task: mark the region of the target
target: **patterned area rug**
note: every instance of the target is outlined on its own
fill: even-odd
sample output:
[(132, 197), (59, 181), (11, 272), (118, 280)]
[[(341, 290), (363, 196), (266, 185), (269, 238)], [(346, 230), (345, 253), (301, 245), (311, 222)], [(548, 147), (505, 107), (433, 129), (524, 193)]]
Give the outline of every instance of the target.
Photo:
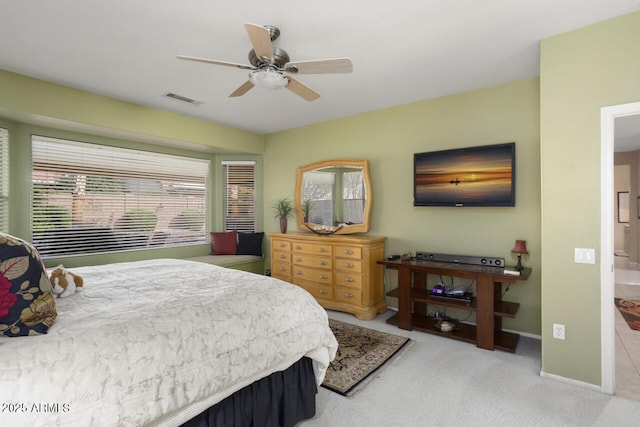
[(330, 326), (339, 344), (336, 357), (331, 363), (328, 369), (322, 386), (332, 391), (346, 396), (353, 392), (357, 386), (388, 361), (411, 340), (410, 339), (334, 320), (329, 318)]
[(615, 298), (615, 304), (616, 306), (631, 329), (640, 331), (640, 301), (636, 300), (623, 299), (619, 298)]

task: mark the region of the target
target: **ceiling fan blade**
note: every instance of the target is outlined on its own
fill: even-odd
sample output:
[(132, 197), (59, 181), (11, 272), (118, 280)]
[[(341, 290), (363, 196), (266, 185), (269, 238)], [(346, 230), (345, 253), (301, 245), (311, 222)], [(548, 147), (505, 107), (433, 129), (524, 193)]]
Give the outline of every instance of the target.
[(353, 70), (353, 65), (350, 58), (336, 58), (334, 59), (313, 60), (305, 61), (290, 62), (284, 65), (285, 71), (300, 74), (319, 74), (342, 73), (351, 73)]
[(176, 56), (179, 59), (192, 61), (205, 63), (226, 66), (233, 67), (243, 69), (255, 70), (256, 68), (252, 66), (241, 64), (228, 62), (209, 59), (180, 55)]
[(229, 97), (238, 97), (243, 95), (248, 92), (248, 91), (254, 87), (254, 85), (251, 81), (247, 80), (247, 81), (230, 94)]
[(244, 23), (244, 26), (256, 55), (259, 58), (265, 57), (269, 58), (269, 62), (272, 62), (273, 54), (273, 50), (270, 33), (268, 29), (262, 26), (250, 23)]
[(291, 77), (288, 77), (289, 83), (285, 87), (297, 95), (308, 101), (313, 101), (319, 98), (321, 95), (302, 83)]

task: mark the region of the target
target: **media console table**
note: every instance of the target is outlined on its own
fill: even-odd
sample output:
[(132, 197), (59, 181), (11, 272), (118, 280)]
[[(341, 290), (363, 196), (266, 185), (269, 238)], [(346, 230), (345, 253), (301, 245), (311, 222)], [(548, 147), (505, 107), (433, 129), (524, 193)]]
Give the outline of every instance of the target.
[[(497, 349), (511, 352), (515, 352), (519, 338), (518, 334), (502, 331), (502, 317), (514, 318), (519, 307), (518, 303), (502, 301), (502, 284), (509, 284), (527, 280), (531, 272), (530, 268), (523, 269), (519, 276), (505, 274), (503, 268), (419, 260), (406, 261), (394, 260), (381, 260), (377, 262), (389, 269), (398, 270), (398, 288), (388, 292), (387, 295), (398, 298), (398, 313), (387, 320), (387, 323), (395, 325), (402, 329), (409, 330), (413, 329), (476, 344), (480, 348), (491, 350)], [(432, 296), (427, 288), (427, 274), (474, 279), (476, 283), (476, 296), (469, 302), (462, 300)], [(433, 318), (427, 316), (427, 308), (429, 304), (476, 312), (476, 326), (459, 322), (453, 331), (444, 332), (437, 329)]]

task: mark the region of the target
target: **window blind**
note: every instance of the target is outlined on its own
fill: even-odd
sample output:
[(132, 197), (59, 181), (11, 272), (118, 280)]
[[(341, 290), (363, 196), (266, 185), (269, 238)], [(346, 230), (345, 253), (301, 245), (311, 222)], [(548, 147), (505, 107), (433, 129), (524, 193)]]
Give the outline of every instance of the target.
[(0, 231), (8, 232), (8, 215), (9, 205), (8, 201), (9, 193), (9, 134), (8, 129), (0, 128)]
[(206, 243), (207, 239), (209, 178), (209, 160), (199, 159), (32, 135), (32, 230), (34, 243), (44, 257), (180, 246)]
[(255, 214), (256, 201), (255, 188), (255, 168), (256, 162), (252, 161), (222, 161), (224, 181), (224, 197), (223, 206), (224, 226), (226, 231), (235, 230), (249, 232), (254, 232), (256, 223)]

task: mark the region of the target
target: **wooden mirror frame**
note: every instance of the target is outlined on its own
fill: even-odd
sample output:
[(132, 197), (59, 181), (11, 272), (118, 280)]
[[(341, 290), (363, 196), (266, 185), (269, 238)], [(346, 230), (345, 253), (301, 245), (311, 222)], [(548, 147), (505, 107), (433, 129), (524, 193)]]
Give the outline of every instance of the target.
[(363, 214), (363, 223), (359, 224), (347, 225), (330, 234), (344, 234), (365, 233), (369, 231), (370, 225), (370, 218), (373, 201), (373, 195), (368, 160), (364, 159), (331, 159), (310, 164), (303, 166), (297, 167), (295, 194), (295, 200), (297, 224), (299, 230), (313, 231), (313, 223), (305, 223), (302, 205), (302, 190), (304, 173), (315, 170), (333, 167), (347, 167), (362, 168), (366, 199)]

